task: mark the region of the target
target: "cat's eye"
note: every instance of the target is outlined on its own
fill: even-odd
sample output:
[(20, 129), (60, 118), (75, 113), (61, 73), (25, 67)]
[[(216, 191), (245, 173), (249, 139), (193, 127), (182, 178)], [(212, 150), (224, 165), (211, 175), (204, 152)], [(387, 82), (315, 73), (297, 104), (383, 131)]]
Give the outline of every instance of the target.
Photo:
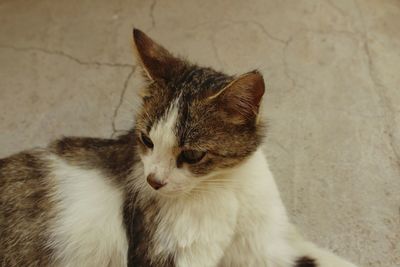
[(154, 145), (150, 138), (143, 133), (141, 133), (141, 140), (143, 144), (147, 147), (151, 149), (155, 146)]
[(183, 150), (179, 156), (181, 161), (190, 164), (194, 164), (200, 162), (204, 157), (206, 153), (207, 152), (195, 150)]

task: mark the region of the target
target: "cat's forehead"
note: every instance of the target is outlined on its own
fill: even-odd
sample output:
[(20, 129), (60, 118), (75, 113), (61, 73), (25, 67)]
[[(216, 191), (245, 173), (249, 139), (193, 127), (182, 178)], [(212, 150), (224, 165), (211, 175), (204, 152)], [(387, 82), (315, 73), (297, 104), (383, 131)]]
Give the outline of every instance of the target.
[(195, 94), (188, 92), (181, 92), (180, 94), (176, 94), (166, 105), (162, 106), (152, 105), (152, 108), (160, 111), (159, 115), (154, 115), (154, 117), (149, 128), (150, 137), (157, 139), (154, 141), (165, 147), (183, 147), (191, 137), (200, 133), (200, 129), (205, 130), (210, 122), (209, 117), (213, 115), (209, 106), (202, 101), (196, 98)]
[(178, 114), (177, 117), (177, 123), (183, 120), (187, 122), (195, 112), (200, 112), (204, 109), (203, 100), (219, 91), (233, 79), (229, 76), (218, 72), (208, 68), (202, 68), (195, 66), (190, 66), (183, 70), (166, 84), (152, 84), (149, 90), (149, 95), (145, 98), (143, 107), (147, 122), (146, 128), (149, 131), (153, 125), (166, 119), (172, 109), (176, 109)]
[(165, 112), (151, 127), (149, 134), (153, 141), (157, 145), (155, 149), (160, 150), (168, 150), (174, 147), (176, 147), (179, 142), (177, 139), (176, 130), (177, 121), (179, 113), (179, 108), (178, 104), (179, 98), (177, 98), (165, 111)]
[(211, 105), (207, 104), (206, 97), (215, 94), (231, 81), (230, 77), (207, 68), (192, 67), (188, 69), (167, 84), (168, 88), (154, 88), (154, 95), (150, 97), (144, 106), (145, 110), (147, 129), (154, 141), (170, 147), (183, 147), (189, 140), (192, 145), (194, 139), (198, 140), (201, 137), (205, 137), (206, 133), (212, 133), (212, 129), (206, 129), (214, 123), (212, 118), (216, 116), (216, 110), (213, 110)]
[(169, 90), (175, 90), (174, 96), (176, 97), (181, 96), (187, 100), (185, 101), (190, 101), (190, 96), (195, 97), (202, 97), (206, 91), (210, 91), (210, 92), (222, 89), (222, 87), (231, 81), (232, 79), (231, 77), (222, 73), (216, 71), (210, 68), (205, 68), (192, 65), (193, 66), (188, 66), (172, 79), (170, 81), (167, 85)]

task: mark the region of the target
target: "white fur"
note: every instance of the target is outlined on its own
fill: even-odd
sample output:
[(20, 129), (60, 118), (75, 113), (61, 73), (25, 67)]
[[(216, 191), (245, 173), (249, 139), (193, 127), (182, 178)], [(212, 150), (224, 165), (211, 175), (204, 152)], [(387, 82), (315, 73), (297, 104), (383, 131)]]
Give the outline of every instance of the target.
[(70, 165), (58, 157), (54, 156), (50, 158), (52, 163), (55, 191), (53, 198), (56, 204), (56, 215), (54, 219), (53, 226), (50, 230), (52, 234), (52, 241), (47, 245), (56, 251), (55, 262), (60, 266), (91, 266), (95, 267), (106, 266), (126, 266), (128, 244), (123, 224), (122, 215), (123, 194), (121, 189), (116, 188), (101, 172), (94, 170), (88, 170)]
[(292, 260), (296, 257), (296, 253), (287, 241), (287, 237), (290, 226), (275, 183), (267, 165), (263, 153), (259, 150), (240, 168), (232, 174), (232, 178), (240, 184), (237, 188), (235, 192), (241, 207), (238, 217), (237, 229), (235, 238), (226, 252), (222, 266), (292, 266)]
[(172, 148), (176, 146), (176, 139), (174, 131), (178, 114), (178, 109), (175, 101), (170, 107), (166, 115), (152, 127), (149, 136), (154, 144), (154, 148), (148, 151), (147, 154), (142, 156), (142, 160), (144, 167), (144, 173), (146, 177), (151, 173), (155, 174), (156, 179), (160, 182), (165, 183), (169, 183), (170, 175), (175, 165), (176, 157), (173, 153)]
[(354, 265), (343, 260), (302, 240), (295, 232), (289, 222), (272, 175), (268, 167), (264, 154), (259, 150), (246, 162), (229, 173), (222, 174), (226, 183), (225, 187), (211, 188), (205, 192), (195, 192), (190, 195), (171, 199), (165, 198), (157, 219), (160, 223), (155, 236), (155, 254), (176, 252), (176, 262), (178, 267), (205, 267), (210, 266), (245, 267), (293, 267), (296, 260), (301, 257), (306, 256), (316, 259), (319, 267), (354, 267)]
[(215, 265), (223, 255), (225, 249), (229, 244), (234, 234), (239, 205), (233, 191), (211, 191), (203, 195), (194, 195), (177, 199), (169, 199), (165, 201), (163, 206), (158, 214), (157, 219), (160, 223), (155, 235), (155, 254), (164, 253), (176, 253), (176, 262), (177, 266), (206, 267)]

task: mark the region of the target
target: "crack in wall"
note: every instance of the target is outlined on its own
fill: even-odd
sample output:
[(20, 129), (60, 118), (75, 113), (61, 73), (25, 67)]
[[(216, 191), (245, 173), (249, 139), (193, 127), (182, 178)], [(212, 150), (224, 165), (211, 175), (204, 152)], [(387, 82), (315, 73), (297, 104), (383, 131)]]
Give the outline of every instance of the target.
[(328, 31), (326, 31), (315, 29), (301, 29), (295, 34), (289, 37), (288, 40), (284, 41), (283, 54), (283, 59), (282, 57), (284, 71), (284, 75), (290, 80), (293, 88), (299, 87), (298, 86), (298, 85), (295, 78), (290, 74), (290, 70), (289, 65), (287, 58), (287, 53), (289, 46), (296, 36), (305, 33), (309, 32), (315, 34), (326, 35), (339, 34), (347, 37), (357, 41), (358, 42), (362, 41), (360, 36), (362, 35), (358, 32), (355, 32), (343, 30), (338, 30), (332, 29)]
[(277, 37), (273, 35), (269, 32), (267, 30), (264, 25), (258, 22), (254, 21), (247, 21), (250, 23), (255, 25), (259, 27), (264, 34), (270, 39), (277, 42), (282, 44), (286, 44), (291, 38), (287, 39), (289, 40), (284, 40)]
[[(249, 20), (221, 20), (223, 21), (218, 21), (218, 23), (228, 22), (229, 23), (236, 24), (240, 24), (244, 25), (249, 24), (257, 26), (266, 37), (271, 40), (281, 44), (281, 45), (288, 46), (288, 42), (292, 41), (290, 37), (289, 40), (284, 40), (277, 37), (268, 32), (264, 25), (258, 22)], [(223, 67), (223, 62), (219, 54), (218, 49), (216, 45), (215, 35), (217, 34), (217, 30), (214, 30), (210, 39), (212, 48), (216, 59), (220, 66), (221, 67)], [(201, 25), (205, 25), (209, 23), (209, 22), (201, 24)]]
[(388, 91), (388, 89), (379, 78), (371, 53), (370, 47), (368, 39), (368, 33), (364, 15), (358, 3), (358, 1), (354, 0), (355, 5), (359, 14), (362, 25), (362, 34), (365, 54), (367, 58), (369, 76), (371, 81), (373, 84), (373, 88), (381, 103), (384, 109), (385, 114), (384, 119), (390, 146), (396, 159), (396, 163), (400, 166), (400, 153), (395, 143), (394, 136), (394, 130), (395, 120), (393, 116), (394, 111), (390, 103), (390, 100), (380, 90)]
[(215, 36), (216, 32), (215, 30), (212, 34), (211, 39), (211, 46), (213, 50), (216, 60), (218, 63), (220, 68), (224, 67), (222, 66), (224, 65), (222, 60), (220, 56), (217, 48), (216, 43)]
[(293, 39), (292, 35), (285, 43), (282, 53), (283, 53), (282, 60), (283, 60), (284, 74), (291, 82), (292, 86), (292, 89), (295, 89), (297, 86), (296, 80), (290, 75), (289, 66), (288, 62), (287, 61), (287, 51), (289, 46)]
[(330, 0), (326, 0), (327, 5), (328, 5), (333, 9), (337, 11), (341, 16), (345, 17), (347, 15), (345, 11), (341, 8), (339, 7)]
[(225, 22), (229, 22), (235, 24), (249, 24), (257, 26), (263, 33), (267, 38), (274, 41), (284, 45), (289, 40), (285, 40), (275, 36), (268, 31), (264, 25), (259, 22), (250, 20), (225, 20)]
[(135, 66), (131, 64), (119, 63), (102, 62), (96, 61), (85, 61), (71, 55), (63, 51), (59, 50), (50, 50), (38, 47), (21, 47), (3, 44), (0, 44), (0, 48), (6, 49), (10, 49), (16, 51), (34, 52), (33, 51), (44, 53), (45, 54), (58, 56), (66, 58), (73, 61), (78, 64), (82, 65), (93, 66), (119, 67), (122, 68), (131, 68)]
[(156, 25), (154, 13), (155, 7), (157, 3), (157, 0), (153, 0), (153, 1), (150, 6), (150, 12), (151, 24), (151, 28), (149, 29), (154, 29)]
[(136, 70), (136, 66), (132, 66), (132, 68), (124, 82), (122, 91), (121, 92), (119, 101), (115, 109), (114, 109), (112, 121), (112, 131), (111, 138), (115, 137), (116, 133), (120, 130), (117, 130), (116, 125), (116, 120), (119, 113), (119, 111), (123, 103), (124, 98), (127, 90), (128, 88), (129, 82)]
[(45, 49), (36, 47), (17, 47), (8, 45), (0, 44), (0, 48), (7, 49), (11, 49), (17, 51), (26, 51), (28, 52), (35, 51), (51, 55), (60, 56), (66, 58), (75, 62), (81, 65), (94, 66), (101, 66), (123, 68), (132, 68), (124, 82), (119, 101), (113, 113), (112, 122), (112, 133), (111, 138), (119, 131), (116, 129), (116, 119), (118, 115), (120, 109), (122, 105), (125, 94), (128, 88), (129, 82), (134, 73), (136, 69), (136, 65), (118, 63), (114, 63), (93, 61), (84, 61), (66, 53), (62, 51), (58, 51), (50, 50)]
[[(259, 22), (250, 20), (226, 20), (227, 22), (239, 24), (249, 24), (257, 26), (266, 37), (271, 40), (282, 45), (283, 45), (282, 50), (283, 55), (282, 56), (283, 65), (284, 71), (284, 75), (290, 80), (293, 89), (297, 87), (297, 83), (294, 77), (291, 76), (289, 68), (289, 65), (287, 61), (287, 56), (286, 58), (288, 48), (293, 39), (293, 36), (291, 36), (286, 40), (280, 38), (275, 36), (268, 31), (264, 25)], [(212, 40), (212, 46), (214, 50), (214, 52), (218, 61), (221, 62), (216, 45), (215, 44), (214, 40)]]

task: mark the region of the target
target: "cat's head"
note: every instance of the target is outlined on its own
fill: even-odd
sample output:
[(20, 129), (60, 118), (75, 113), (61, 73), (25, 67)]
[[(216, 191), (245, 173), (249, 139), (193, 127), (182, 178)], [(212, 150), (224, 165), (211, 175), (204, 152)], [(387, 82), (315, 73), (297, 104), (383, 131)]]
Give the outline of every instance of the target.
[(259, 147), (262, 138), (263, 128), (258, 116), (261, 102), (264, 91), (264, 83), (262, 75), (258, 72), (254, 71), (238, 76), (230, 76), (209, 68), (200, 67), (174, 56), (164, 48), (156, 43), (141, 31), (135, 29), (133, 34), (137, 57), (147, 83), (141, 94), (143, 98), (143, 105), (136, 118), (135, 132), (138, 142), (138, 152), (143, 163), (145, 178), (151, 187), (164, 195), (177, 195), (189, 192), (203, 183), (216, 182), (215, 177), (241, 164)]

